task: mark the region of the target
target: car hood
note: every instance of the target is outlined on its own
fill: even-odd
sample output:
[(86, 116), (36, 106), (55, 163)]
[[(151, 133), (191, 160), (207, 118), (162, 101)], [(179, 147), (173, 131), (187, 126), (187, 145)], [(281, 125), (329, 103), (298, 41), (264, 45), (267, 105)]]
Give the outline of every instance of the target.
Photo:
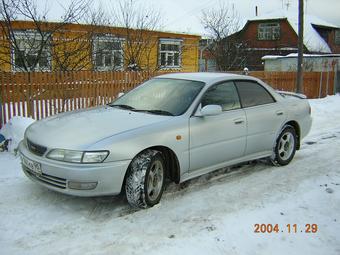
[(79, 150), (84, 150), (93, 144), (103, 139), (125, 132), (129, 131), (173, 118), (174, 117), (135, 112), (106, 106), (83, 110), (59, 114), (36, 122), (29, 127), (26, 132), (26, 138), (35, 143), (50, 148), (59, 148)]

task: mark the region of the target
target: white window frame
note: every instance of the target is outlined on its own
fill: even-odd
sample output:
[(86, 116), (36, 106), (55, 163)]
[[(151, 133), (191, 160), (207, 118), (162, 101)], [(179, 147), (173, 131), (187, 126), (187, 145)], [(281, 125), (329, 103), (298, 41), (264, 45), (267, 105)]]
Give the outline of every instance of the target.
[[(158, 62), (161, 69), (181, 69), (182, 65), (182, 46), (183, 40), (181, 39), (159, 39), (159, 51)], [(178, 50), (162, 50), (162, 45), (174, 45), (178, 46)], [(178, 54), (178, 65), (175, 65), (174, 57), (177, 52)], [(162, 65), (161, 57), (163, 53), (164, 55), (165, 53), (165, 65)], [(172, 62), (169, 66), (168, 61), (169, 57), (172, 57)]]
[[(105, 35), (96, 35), (93, 39), (93, 66), (95, 70), (100, 71), (124, 70), (124, 50), (123, 52), (125, 40), (122, 38), (111, 35)], [(108, 49), (104, 51), (111, 54), (111, 63), (113, 63), (109, 66), (105, 66), (105, 58), (102, 59), (102, 64), (101, 66), (97, 66), (96, 56), (97, 54), (98, 47), (97, 42), (110, 42), (115, 43), (119, 42), (121, 46), (120, 49)], [(117, 53), (121, 55), (121, 63), (119, 66), (115, 66), (115, 54)]]
[(258, 24), (258, 28), (257, 32), (258, 36), (258, 40), (279, 40), (280, 38), (281, 32), (280, 23), (278, 22), (273, 22), (269, 23), (262, 23)]
[[(37, 41), (42, 40), (41, 36), (37, 31), (31, 30), (28, 30), (24, 31), (14, 31), (14, 35), (15, 39), (20, 51), (24, 51), (25, 56), (29, 54), (32, 55), (37, 55), (38, 53), (33, 51), (35, 50), (29, 47), (20, 47), (20, 41), (23, 40), (25, 44), (25, 41), (29, 38), (33, 38), (31, 39)], [(43, 51), (46, 52), (47, 60), (47, 67), (40, 67), (39, 62), (37, 64), (34, 68), (28, 71), (51, 71), (52, 69), (52, 63), (51, 44), (49, 43), (44, 46)], [(15, 52), (17, 48), (12, 45), (11, 52), (11, 61), (12, 71), (14, 72), (18, 72), (27, 71), (21, 67), (17, 66), (16, 65), (16, 56)], [(47, 32), (45, 36), (48, 36)]]

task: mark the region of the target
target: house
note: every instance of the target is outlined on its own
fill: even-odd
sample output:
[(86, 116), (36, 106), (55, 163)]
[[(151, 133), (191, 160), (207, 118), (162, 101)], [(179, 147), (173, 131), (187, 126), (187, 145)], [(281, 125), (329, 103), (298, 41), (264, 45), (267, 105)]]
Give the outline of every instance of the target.
[[(253, 19), (248, 20), (241, 30), (237, 32), (240, 40), (247, 43), (248, 49), (251, 53), (251, 57), (248, 57), (246, 65), (251, 70), (263, 70), (263, 64), (261, 58), (266, 55), (286, 55), (297, 52), (298, 38), (298, 13), (284, 10), (278, 10), (273, 12), (252, 18)], [(306, 14), (304, 17), (304, 53), (309, 54), (323, 54), (340, 53), (340, 27), (334, 25), (314, 16)]]
[[(298, 37), (298, 13), (284, 10), (278, 10), (273, 12), (252, 18), (246, 21), (240, 30), (227, 37), (226, 41), (236, 41), (246, 46), (247, 51), (244, 51), (246, 61), (242, 65), (250, 70), (263, 70), (264, 66), (261, 58), (266, 55), (287, 55), (293, 53), (297, 53)], [(304, 53), (309, 54), (333, 54), (340, 53), (340, 27), (325, 21), (317, 17), (311, 15), (305, 14), (304, 19)], [(211, 57), (203, 53), (203, 56)], [(209, 60), (204, 61), (208, 63)]]
[(132, 69), (133, 70), (169, 70), (190, 72), (198, 70), (198, 47), (200, 36), (196, 35), (169, 32), (129, 29), (121, 27), (87, 25), (83, 24), (63, 24), (52, 22), (39, 23), (38, 29), (35, 23), (28, 21), (14, 21), (9, 29), (8, 24), (0, 23), (0, 71), (10, 72), (33, 71), (57, 71), (88, 70), (103, 71)]

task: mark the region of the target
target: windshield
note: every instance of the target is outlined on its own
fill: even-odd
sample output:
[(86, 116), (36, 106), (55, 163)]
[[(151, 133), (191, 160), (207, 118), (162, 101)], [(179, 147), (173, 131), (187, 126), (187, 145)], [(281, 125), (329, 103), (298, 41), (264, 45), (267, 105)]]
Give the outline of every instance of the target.
[(177, 116), (182, 114), (186, 111), (205, 84), (202, 82), (185, 80), (175, 79), (159, 79), (155, 78), (148, 81), (131, 91), (122, 97), (109, 104), (109, 106), (135, 111), (140, 111), (155, 114)]

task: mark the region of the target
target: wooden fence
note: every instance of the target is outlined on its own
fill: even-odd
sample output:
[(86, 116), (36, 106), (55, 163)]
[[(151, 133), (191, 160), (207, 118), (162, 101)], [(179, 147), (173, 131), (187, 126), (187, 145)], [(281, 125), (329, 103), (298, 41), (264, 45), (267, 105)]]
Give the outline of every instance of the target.
[[(18, 73), (0, 73), (0, 127), (7, 122), (14, 116), (20, 116), (31, 117), (35, 119), (39, 119), (62, 112), (95, 106), (105, 104), (112, 101), (120, 92), (125, 92), (133, 88), (137, 85), (155, 75), (161, 74), (165, 72), (150, 73), (146, 72), (102, 72), (80, 71), (78, 72), (60, 72), (50, 73), (46, 72)], [(310, 98), (323, 97), (328, 94), (333, 94), (334, 80), (334, 73), (322, 73), (313, 72), (304, 74), (304, 93)], [(250, 75), (260, 78), (278, 90), (295, 91), (296, 75), (294, 72), (251, 72)]]
[(110, 102), (117, 96), (119, 92), (125, 92), (130, 90), (142, 82), (159, 73), (137, 72), (102, 72), (81, 71), (77, 72), (64, 72), (50, 73), (46, 72), (18, 73), (0, 73), (0, 102), (1, 106), (0, 113), (0, 126), (6, 123), (12, 116), (18, 116), (31, 117), (38, 120), (39, 119), (62, 112), (80, 109), (105, 104)]
[[(334, 72), (305, 72), (303, 76), (303, 93), (309, 98), (315, 98), (324, 97), (327, 95), (333, 95), (335, 82), (334, 78), (335, 74)], [(294, 92), (296, 87), (296, 72), (273, 72), (255, 71), (250, 73), (250, 75), (258, 78), (264, 81), (275, 89)]]

